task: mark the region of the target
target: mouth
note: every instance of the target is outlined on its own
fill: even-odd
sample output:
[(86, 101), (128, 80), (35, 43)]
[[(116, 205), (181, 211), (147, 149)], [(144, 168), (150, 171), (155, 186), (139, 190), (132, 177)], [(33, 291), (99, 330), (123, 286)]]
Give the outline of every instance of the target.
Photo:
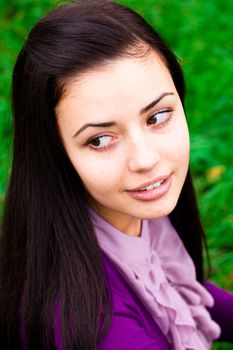
[(138, 187), (127, 191), (129, 195), (135, 199), (145, 201), (149, 201), (161, 198), (163, 196), (168, 192), (172, 184), (172, 174), (166, 176), (162, 176), (152, 181), (145, 183)]
[(139, 191), (149, 191), (153, 189), (158, 187), (165, 182), (165, 179), (159, 181), (157, 181), (152, 184), (149, 185), (143, 188), (138, 190)]
[(144, 183), (139, 186), (128, 191), (129, 192), (140, 192), (149, 191), (153, 189), (157, 188), (163, 184), (170, 176), (171, 175), (164, 175), (166, 176), (161, 176), (157, 178), (156, 179), (149, 182)]

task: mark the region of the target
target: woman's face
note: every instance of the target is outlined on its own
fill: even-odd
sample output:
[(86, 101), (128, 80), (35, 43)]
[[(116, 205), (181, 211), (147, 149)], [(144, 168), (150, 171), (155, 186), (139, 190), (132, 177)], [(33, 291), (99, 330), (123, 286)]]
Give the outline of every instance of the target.
[(70, 160), (77, 171), (88, 193), (89, 205), (114, 226), (126, 233), (132, 235), (138, 235), (140, 231), (140, 225), (141, 219), (154, 219), (167, 215), (174, 209), (181, 191), (187, 173), (189, 158), (189, 136), (185, 117), (181, 102), (168, 69), (155, 51), (143, 58), (121, 58), (114, 60), (102, 67), (87, 71), (68, 84), (65, 94), (57, 106), (56, 111), (59, 129)]

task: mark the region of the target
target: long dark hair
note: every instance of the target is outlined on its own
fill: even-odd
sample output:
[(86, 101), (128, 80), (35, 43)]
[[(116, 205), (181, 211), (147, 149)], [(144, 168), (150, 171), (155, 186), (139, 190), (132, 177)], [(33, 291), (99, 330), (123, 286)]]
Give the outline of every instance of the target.
[[(54, 310), (57, 306), (61, 323), (64, 350), (78, 349), (93, 350), (109, 323), (111, 309), (104, 278), (101, 253), (87, 212), (84, 188), (64, 149), (58, 130), (54, 110), (63, 93), (66, 81), (84, 71), (103, 64), (107, 61), (128, 55), (145, 55), (145, 47), (149, 47), (157, 51), (169, 69), (182, 102), (184, 102), (185, 86), (181, 69), (174, 55), (156, 32), (138, 15), (128, 8), (102, 0), (85, 0), (59, 7), (35, 25), (31, 31), (17, 60), (14, 71), (12, 95), (14, 119), (14, 133), (13, 162), (3, 219), (0, 249), (0, 326), (1, 348), (14, 350), (22, 348), (19, 332), (22, 323), (31, 349), (54, 349)], [(190, 172), (189, 171), (176, 208), (171, 215), (171, 219), (195, 264), (198, 280), (203, 281), (202, 258), (202, 240), (203, 232), (199, 218)], [(101, 313), (105, 314), (103, 325), (98, 329)]]

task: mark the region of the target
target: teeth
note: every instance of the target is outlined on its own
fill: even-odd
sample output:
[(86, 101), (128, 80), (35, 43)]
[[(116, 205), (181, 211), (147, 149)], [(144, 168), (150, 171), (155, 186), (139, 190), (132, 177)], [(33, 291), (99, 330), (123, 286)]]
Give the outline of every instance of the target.
[(156, 182), (155, 183), (145, 187), (146, 188), (141, 189), (141, 191), (147, 191), (152, 190), (152, 189), (160, 186), (164, 181), (165, 180), (161, 180)]

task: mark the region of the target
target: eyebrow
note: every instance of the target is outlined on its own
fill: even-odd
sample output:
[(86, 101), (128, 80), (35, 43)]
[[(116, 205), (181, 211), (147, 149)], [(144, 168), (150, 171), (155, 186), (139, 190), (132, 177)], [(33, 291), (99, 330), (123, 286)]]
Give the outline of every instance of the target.
[[(108, 121), (110, 122), (96, 123), (89, 123), (85, 124), (79, 129), (76, 132), (73, 136), (73, 139), (87, 128), (90, 127), (100, 127), (105, 128), (115, 126), (117, 123), (114, 121)], [(140, 115), (143, 114), (148, 111), (156, 105), (165, 97), (170, 95), (174, 95), (174, 93), (172, 92), (167, 92), (163, 93), (157, 98), (148, 105), (142, 109), (141, 108)]]
[(141, 110), (140, 113), (141, 114), (143, 114), (148, 111), (156, 105), (165, 97), (169, 95), (174, 95), (174, 93), (172, 92), (166, 92), (162, 94), (159, 97), (153, 101), (148, 105)]

